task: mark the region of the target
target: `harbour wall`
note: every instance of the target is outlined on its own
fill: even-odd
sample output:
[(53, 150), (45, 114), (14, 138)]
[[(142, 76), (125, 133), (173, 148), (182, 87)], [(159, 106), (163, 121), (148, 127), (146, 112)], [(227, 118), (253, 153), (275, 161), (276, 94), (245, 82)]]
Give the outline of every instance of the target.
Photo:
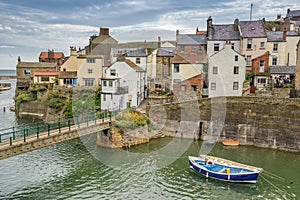
[(146, 114), (151, 117), (155, 113), (164, 115), (167, 119), (163, 129), (176, 131), (176, 129), (180, 130), (180, 123), (188, 121), (199, 121), (197, 133), (189, 131), (181, 131), (181, 134), (174, 134), (180, 137), (187, 138), (195, 138), (199, 137), (204, 138), (213, 135), (219, 135), (221, 139), (238, 140), (243, 145), (251, 145), (263, 147), (291, 151), (300, 152), (300, 99), (261, 97), (222, 97), (218, 98), (204, 98), (194, 102), (168, 103), (163, 105), (159, 104), (151, 104), (146, 107)]

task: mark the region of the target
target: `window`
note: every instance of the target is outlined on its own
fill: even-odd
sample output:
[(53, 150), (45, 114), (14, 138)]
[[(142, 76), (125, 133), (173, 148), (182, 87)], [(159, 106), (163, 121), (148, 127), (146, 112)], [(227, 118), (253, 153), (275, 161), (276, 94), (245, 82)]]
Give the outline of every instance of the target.
[(87, 79), (83, 80), (85, 81), (85, 86), (94, 86), (94, 80), (92, 79)]
[(116, 76), (116, 69), (110, 69), (110, 76)]
[(95, 63), (95, 58), (87, 58), (86, 61), (88, 63)]
[(136, 58), (136, 64), (140, 64), (141, 62), (140, 58)]
[(155, 88), (162, 88), (161, 85), (162, 84), (155, 84)]
[(262, 84), (266, 84), (266, 78), (258, 78), (257, 81), (257, 83)]
[(195, 47), (191, 47), (191, 52), (195, 52)]
[(251, 56), (249, 54), (246, 58), (246, 64), (247, 66), (251, 66), (252, 65), (251, 60)]
[(186, 91), (186, 85), (181, 85), (180, 88), (181, 91)]
[(181, 46), (181, 52), (184, 52), (185, 51), (185, 47), (183, 46)]
[(265, 48), (265, 42), (260, 42), (260, 48), (263, 49)]
[(211, 90), (216, 90), (216, 83), (212, 82), (211, 85)]
[(238, 90), (239, 88), (239, 83), (237, 82), (233, 82), (233, 90)]
[(218, 67), (214, 66), (213, 69), (213, 74), (218, 74)]
[(272, 64), (273, 66), (277, 65), (277, 57), (273, 57), (272, 60)]
[(174, 64), (174, 71), (172, 72), (176, 73), (179, 73), (179, 64)]
[(247, 42), (247, 49), (252, 49), (252, 39), (248, 39)]
[(103, 82), (103, 86), (107, 86), (107, 81), (104, 80)]
[(239, 66), (234, 66), (234, 74), (239, 74)]
[(109, 87), (112, 87), (113, 85), (113, 81), (111, 80), (109, 80)]
[(88, 69), (88, 73), (91, 74), (93, 73), (93, 70), (92, 69)]
[(234, 43), (231, 43), (231, 48), (234, 49)]
[(41, 77), (41, 81), (49, 81), (49, 77)]
[(278, 52), (278, 43), (273, 43), (273, 52)]
[(202, 46), (200, 46), (202, 45), (198, 46), (198, 52), (202, 52)]
[(31, 71), (29, 70), (24, 70), (24, 75), (30, 75), (31, 73)]
[(191, 91), (197, 91), (197, 86), (195, 85), (191, 85)]
[(173, 83), (176, 84), (181, 82), (181, 79), (173, 79)]
[(219, 43), (214, 43), (214, 51), (219, 51)]
[(66, 68), (63, 68), (63, 71), (66, 71)]
[(260, 60), (260, 64), (259, 71), (260, 73), (264, 73), (264, 60)]
[(235, 61), (238, 61), (238, 55), (235, 55)]

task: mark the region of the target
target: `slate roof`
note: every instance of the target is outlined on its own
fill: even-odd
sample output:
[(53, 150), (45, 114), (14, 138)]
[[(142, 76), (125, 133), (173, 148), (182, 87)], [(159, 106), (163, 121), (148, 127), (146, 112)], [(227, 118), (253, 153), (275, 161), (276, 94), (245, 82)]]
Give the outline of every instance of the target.
[(267, 41), (270, 42), (283, 42), (287, 40), (283, 40), (283, 31), (270, 31), (272, 32), (267, 32)]
[(210, 31), (209, 40), (239, 40), (240, 38), (239, 32), (237, 28), (236, 29), (234, 24), (229, 24), (227, 25), (213, 25)]
[(113, 56), (117, 57), (117, 56), (121, 55), (126, 54), (126, 57), (145, 57), (147, 56), (147, 52), (145, 48), (113, 48), (112, 50), (113, 52)]
[(290, 11), (286, 16), (286, 17), (291, 18), (296, 17), (300, 17), (300, 10), (290, 10)]
[(51, 68), (56, 68), (57, 63), (53, 63), (39, 62), (19, 62), (16, 67), (19, 68), (49, 68), (53, 67)]
[(144, 72), (144, 70), (140, 67), (131, 61), (132, 60), (126, 59), (125, 62), (127, 64), (136, 71), (139, 72)]
[(172, 57), (176, 54), (175, 53), (176, 48), (174, 47), (170, 48), (159, 48), (157, 54), (157, 56), (165, 56)]
[(296, 70), (296, 66), (269, 66), (270, 73), (273, 74), (295, 74)]
[(239, 21), (239, 25), (241, 33), (241, 36), (245, 38), (257, 38), (266, 37), (266, 34), (264, 30), (263, 22), (260, 20), (256, 21)]
[(179, 34), (178, 37), (177, 45), (196, 45), (207, 44), (207, 41), (205, 33), (204, 35), (196, 34)]

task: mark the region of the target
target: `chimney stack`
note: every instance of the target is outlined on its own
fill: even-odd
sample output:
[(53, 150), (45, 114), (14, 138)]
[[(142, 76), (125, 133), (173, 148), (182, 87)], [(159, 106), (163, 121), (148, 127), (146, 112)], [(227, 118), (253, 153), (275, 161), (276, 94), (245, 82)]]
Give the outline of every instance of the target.
[(161, 48), (161, 39), (162, 38), (158, 37), (158, 41), (157, 46), (159, 48)]
[(76, 47), (70, 46), (70, 56), (77, 56), (77, 54)]
[(109, 28), (100, 28), (100, 32), (99, 35), (109, 35)]
[(290, 9), (288, 7), (287, 12), (288, 15), (290, 13)]
[(18, 63), (22, 62), (21, 61), (21, 59), (19, 55), (18, 57)]
[(212, 26), (212, 19), (210, 15), (209, 18), (207, 20), (207, 37), (211, 36), (210, 35), (211, 30)]
[(286, 41), (287, 33), (286, 27), (285, 29), (284, 27), (283, 34), (283, 40)]

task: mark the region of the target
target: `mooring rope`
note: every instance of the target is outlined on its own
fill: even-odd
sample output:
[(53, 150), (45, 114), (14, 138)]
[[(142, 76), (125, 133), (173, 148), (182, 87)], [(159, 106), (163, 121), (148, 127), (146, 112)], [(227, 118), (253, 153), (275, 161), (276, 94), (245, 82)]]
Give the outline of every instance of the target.
[(287, 179), (272, 173), (266, 170), (263, 170), (263, 173), (267, 176), (268, 176), (273, 179), (276, 179), (283, 182), (287, 182), (291, 184), (295, 183), (293, 182), (295, 181), (290, 181)]

